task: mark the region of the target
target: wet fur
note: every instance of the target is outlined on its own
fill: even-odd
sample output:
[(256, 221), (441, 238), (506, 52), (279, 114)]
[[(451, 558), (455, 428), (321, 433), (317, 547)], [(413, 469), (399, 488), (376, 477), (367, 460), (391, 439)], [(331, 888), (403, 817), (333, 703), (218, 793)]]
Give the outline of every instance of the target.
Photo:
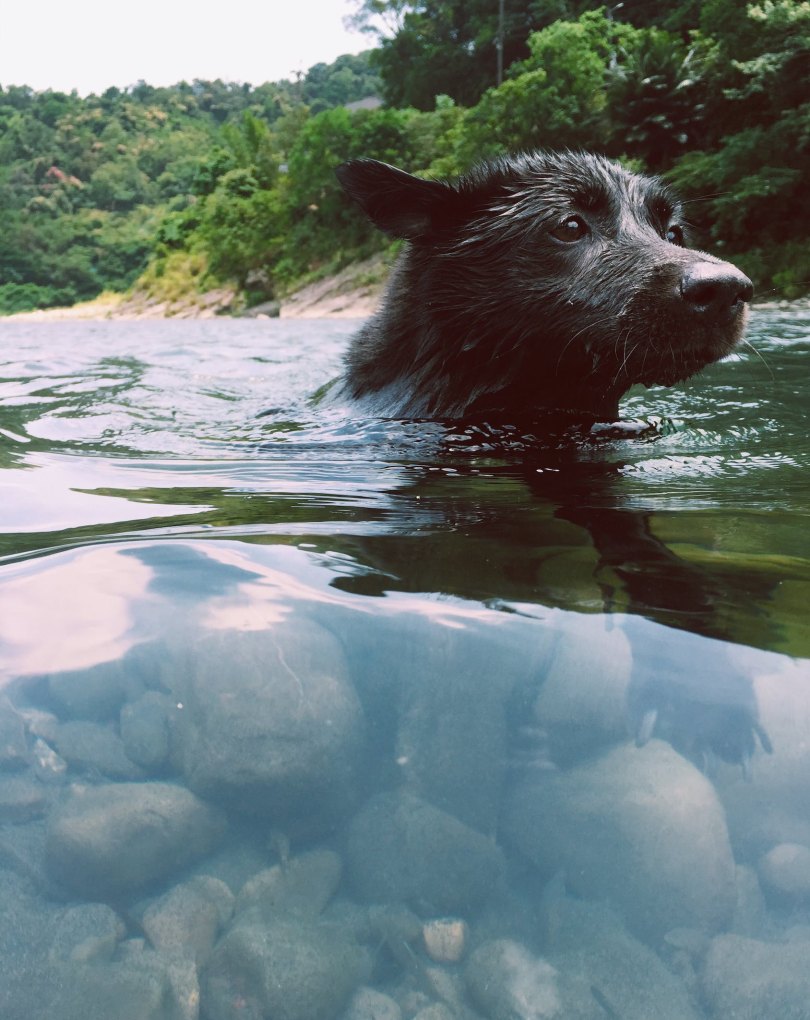
[[(384, 232), (407, 241), (394, 270), (382, 308), (356, 335), (347, 354), (343, 392), (372, 413), (388, 417), (457, 419), (534, 417), (551, 413), (604, 421), (617, 417), (619, 399), (633, 383), (672, 385), (732, 351), (743, 335), (752, 285), (733, 265), (675, 243), (686, 230), (679, 201), (660, 180), (632, 173), (603, 157), (582, 153), (530, 153), (483, 164), (453, 185), (421, 180), (374, 160), (353, 160), (336, 171), (345, 189)], [(586, 226), (586, 235), (572, 243), (556, 235), (571, 216)], [(720, 298), (702, 279), (723, 280)]]

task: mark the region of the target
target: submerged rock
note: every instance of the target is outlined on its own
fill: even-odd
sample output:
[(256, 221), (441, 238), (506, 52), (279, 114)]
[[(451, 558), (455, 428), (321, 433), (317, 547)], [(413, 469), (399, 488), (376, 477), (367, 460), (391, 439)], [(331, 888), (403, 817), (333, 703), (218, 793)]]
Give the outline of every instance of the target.
[(739, 1020), (807, 1020), (810, 1000), (810, 940), (787, 943), (768, 943), (731, 934), (719, 936), (712, 941), (706, 957), (703, 973), (703, 992), (714, 1016)]
[[(698, 1020), (701, 1015), (694, 1005), (687, 986), (662, 961), (658, 955), (628, 932), (617, 914), (602, 904), (585, 902), (565, 897), (554, 903), (551, 922), (548, 927), (548, 959), (565, 979), (580, 987), (585, 985), (602, 1010), (597, 1016), (611, 1020)], [(718, 1013), (724, 1020), (732, 1014)], [(569, 1013), (563, 1013), (564, 1020), (569, 1020)]]
[(137, 780), (145, 778), (144, 772), (126, 755), (124, 745), (119, 735), (107, 726), (92, 722), (76, 721), (62, 724), (57, 731), (54, 742), (57, 751), (72, 769), (122, 780)]
[(594, 761), (571, 770), (520, 784), (506, 803), (502, 832), (511, 843), (550, 876), (564, 869), (569, 888), (585, 898), (602, 899), (616, 905), (632, 931), (657, 942), (673, 927), (697, 927), (717, 932), (728, 923), (735, 905), (735, 870), (723, 811), (714, 789), (705, 776), (668, 745), (655, 739), (643, 748), (623, 744)]
[(340, 880), (342, 865), (340, 858), (335, 852), (324, 849), (310, 852), (260, 872), (247, 881), (240, 891), (236, 901), (236, 912), (255, 911), (262, 917), (282, 919), (292, 917), (315, 919), (320, 915), (334, 895)]
[(164, 895), (150, 903), (144, 911), (141, 923), (144, 932), (155, 949), (167, 956), (185, 957), (202, 964), (211, 952), (217, 935), (232, 915), (234, 896), (221, 880), (207, 876), (198, 876), (188, 881), (175, 886)]
[(760, 879), (765, 890), (778, 902), (794, 905), (798, 902), (805, 903), (810, 899), (810, 848), (802, 844), (790, 843), (782, 843), (774, 847), (760, 859), (758, 868)]
[(23, 717), (17, 712), (8, 697), (0, 694), (0, 770), (14, 770), (24, 768), (28, 763), (28, 751)]
[(75, 791), (59, 813), (49, 820), (46, 845), (46, 858), (50, 874), (66, 888), (84, 895), (101, 898), (124, 895), (144, 888), (175, 873), (210, 851), (222, 834), (224, 826), (221, 816), (185, 788), (165, 783), (124, 783)]
[(489, 1020), (604, 1020), (606, 1014), (584, 981), (572, 982), (561, 976), (557, 969), (546, 960), (533, 955), (524, 945), (508, 939), (498, 939), (482, 944), (473, 952), (465, 969), (466, 982), (473, 1002)]
[(394, 792), (379, 794), (370, 799), (350, 823), (347, 842), (347, 864), (352, 885), (361, 899), (371, 902), (408, 902), (421, 912), (466, 914), (480, 905), (494, 889), (503, 870), (503, 855), (494, 842), (449, 814), (408, 793)]
[(175, 692), (182, 707), (177, 713), (174, 737), (177, 759), (190, 787), (201, 795), (247, 813), (272, 818), (297, 818), (308, 825), (322, 826), (332, 821), (353, 798), (356, 765), (363, 740), (363, 721), (360, 703), (349, 680), (347, 667), (338, 641), (325, 630), (307, 620), (285, 620), (284, 624), (260, 631), (217, 633), (195, 644)]
[(370, 962), (365, 952), (336, 927), (302, 922), (278, 921), (264, 925), (245, 925), (234, 928), (217, 946), (201, 976), (202, 1015), (210, 1020), (242, 1020), (246, 1017), (265, 1017), (277, 1020), (333, 1020), (345, 1006), (355, 988), (369, 978)]
[(170, 748), (170, 733), (169, 720), (173, 706), (171, 700), (165, 695), (155, 691), (149, 691), (135, 701), (124, 705), (120, 714), (120, 728), (124, 751), (130, 760), (150, 773), (161, 771), (168, 761)]

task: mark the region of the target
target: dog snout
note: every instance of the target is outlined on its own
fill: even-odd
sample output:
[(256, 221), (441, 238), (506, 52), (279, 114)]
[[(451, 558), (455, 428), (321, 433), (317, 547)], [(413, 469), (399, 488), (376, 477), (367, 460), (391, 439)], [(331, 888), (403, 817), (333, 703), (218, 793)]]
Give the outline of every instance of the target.
[(717, 263), (701, 261), (690, 265), (684, 270), (680, 280), (680, 296), (696, 312), (718, 322), (728, 322), (738, 315), (743, 305), (751, 300), (753, 293), (753, 284), (748, 277), (729, 263)]

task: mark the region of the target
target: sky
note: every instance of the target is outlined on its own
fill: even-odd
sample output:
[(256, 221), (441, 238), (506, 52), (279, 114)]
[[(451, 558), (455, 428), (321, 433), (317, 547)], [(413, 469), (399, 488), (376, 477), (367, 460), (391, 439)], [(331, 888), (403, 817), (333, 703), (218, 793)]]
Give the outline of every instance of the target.
[(342, 53), (356, 53), (375, 44), (373, 38), (345, 29), (342, 18), (357, 9), (351, 0), (118, 0), (0, 0), (0, 85), (27, 85), (37, 90), (77, 91), (82, 95), (100, 93), (110, 86), (125, 87), (142, 79), (153, 85), (169, 85), (181, 80), (216, 79), (257, 84), (291, 77), (318, 62), (329, 63)]

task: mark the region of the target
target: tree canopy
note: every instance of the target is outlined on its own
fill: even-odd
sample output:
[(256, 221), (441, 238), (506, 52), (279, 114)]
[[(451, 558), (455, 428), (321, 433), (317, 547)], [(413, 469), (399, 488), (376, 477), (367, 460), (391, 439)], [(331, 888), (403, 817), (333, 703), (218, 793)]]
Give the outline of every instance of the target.
[[(672, 179), (684, 194), (703, 244), (737, 259), (764, 291), (796, 296), (810, 288), (809, 217), (803, 191), (810, 167), (810, 4), (807, 0), (763, 0), (743, 6), (736, 0), (625, 0), (607, 7), (577, 0), (504, 0), (502, 25), (497, 0), (355, 0), (354, 22), (368, 32), (373, 49), (313, 67), (299, 80), (253, 85), (201, 80), (160, 89), (143, 82), (88, 98), (12, 85), (0, 90), (0, 312), (75, 301), (143, 281), (195, 288), (230, 282), (251, 302), (365, 254), (385, 243), (342, 195), (332, 173), (337, 162), (356, 156), (373, 156), (439, 178), (464, 171), (476, 160), (505, 151), (541, 147), (590, 147)], [(497, 44), (503, 45), (504, 80), (497, 83)]]

